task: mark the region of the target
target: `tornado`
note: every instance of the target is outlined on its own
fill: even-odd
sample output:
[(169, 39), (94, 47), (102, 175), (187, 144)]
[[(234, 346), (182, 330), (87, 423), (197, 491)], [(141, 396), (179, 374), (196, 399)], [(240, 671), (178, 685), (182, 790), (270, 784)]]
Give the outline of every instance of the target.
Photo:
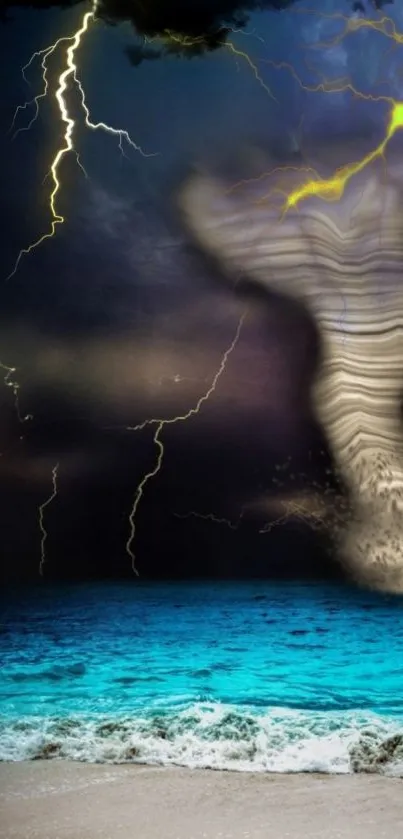
[[(351, 504), (335, 541), (339, 559), (357, 584), (386, 592), (403, 593), (403, 441), (401, 411), (403, 371), (403, 157), (382, 155), (341, 183), (337, 180), (337, 160), (343, 164), (343, 148), (328, 147), (306, 166), (284, 162), (280, 167), (270, 160), (265, 176), (236, 183), (205, 173), (193, 173), (182, 186), (178, 195), (179, 211), (188, 230), (200, 247), (218, 262), (233, 291), (241, 278), (296, 300), (305, 307), (316, 324), (322, 345), (319, 362), (311, 390), (313, 409), (329, 443), (337, 469), (347, 489)], [(329, 191), (310, 191), (305, 185), (327, 180)], [(353, 159), (351, 143), (344, 150), (345, 160), (359, 160), (358, 151)], [(302, 189), (304, 199), (296, 202), (288, 199)]]

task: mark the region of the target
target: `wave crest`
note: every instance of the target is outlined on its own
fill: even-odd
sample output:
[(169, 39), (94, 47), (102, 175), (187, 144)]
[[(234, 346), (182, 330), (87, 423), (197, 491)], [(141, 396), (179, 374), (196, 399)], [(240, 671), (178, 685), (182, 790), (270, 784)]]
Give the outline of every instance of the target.
[(329, 773), (374, 772), (403, 777), (403, 733), (401, 720), (386, 720), (377, 715), (361, 712), (318, 712), (279, 708), (272, 708), (263, 714), (259, 709), (243, 708), (212, 702), (198, 702), (179, 709), (155, 708), (142, 716), (41, 718), (37, 717), (3, 721), (0, 725), (0, 760), (9, 761), (61, 758), (86, 762), (155, 764), (257, 772), (316, 772)]

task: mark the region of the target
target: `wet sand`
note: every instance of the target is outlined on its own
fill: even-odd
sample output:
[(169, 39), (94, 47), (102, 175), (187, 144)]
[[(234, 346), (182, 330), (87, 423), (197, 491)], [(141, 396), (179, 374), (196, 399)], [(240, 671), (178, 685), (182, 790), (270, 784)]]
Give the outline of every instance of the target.
[(136, 766), (91, 765), (61, 761), (35, 761), (0, 765), (0, 834), (3, 839), (284, 839), (289, 836), (295, 839), (393, 839), (403, 835), (403, 781), (374, 775), (352, 775), (346, 776), (302, 774), (291, 775), (243, 773)]

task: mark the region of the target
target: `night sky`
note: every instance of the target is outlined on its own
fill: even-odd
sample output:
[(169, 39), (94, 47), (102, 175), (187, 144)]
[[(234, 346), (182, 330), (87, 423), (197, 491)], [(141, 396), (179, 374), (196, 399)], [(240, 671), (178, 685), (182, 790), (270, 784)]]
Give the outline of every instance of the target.
[[(247, 171), (264, 172), (265, 154), (304, 162), (314, 144), (353, 137), (367, 150), (382, 136), (382, 109), (348, 93), (304, 92), (295, 76), (311, 87), (327, 79), (350, 78), (359, 90), (387, 89), (397, 95), (399, 52), (379, 33), (366, 27), (323, 49), (318, 44), (336, 38), (345, 24), (339, 14), (379, 19), (383, 13), (368, 2), (355, 4), (345, 0), (313, 0), (309, 3), (278, 3), (278, 12), (260, 2), (224, 15), (235, 4), (217, 2), (206, 42), (191, 55), (160, 40), (144, 41), (127, 19), (125, 3), (115, 4), (119, 26), (97, 21), (77, 53), (77, 66), (92, 119), (127, 131), (144, 155), (113, 135), (86, 129), (78, 90), (71, 78), (65, 97), (75, 122), (74, 141), (85, 175), (72, 152), (61, 162), (57, 208), (66, 220), (53, 237), (22, 258), (15, 274), (9, 279), (19, 252), (49, 230), (51, 178), (46, 177), (63, 133), (54, 95), (67, 48), (62, 45), (48, 61), (49, 96), (40, 100), (39, 116), (28, 132), (23, 130), (34, 114), (34, 105), (20, 111), (10, 131), (16, 107), (42, 92), (40, 57), (21, 75), (32, 53), (75, 31), (87, 7), (32, 9), (6, 3), (9, 21), (0, 26), (1, 86), (1, 166), (2, 274), (0, 317), (0, 358), (5, 379), (0, 392), (1, 558), (3, 579), (38, 579), (40, 564), (45, 580), (134, 576), (126, 545), (130, 534), (129, 518), (140, 481), (156, 465), (155, 427), (126, 430), (154, 417), (165, 420), (188, 412), (209, 389), (247, 305), (248, 312), (235, 347), (213, 393), (194, 417), (166, 427), (161, 435), (165, 449), (160, 472), (146, 484), (135, 518), (136, 530), (132, 546), (141, 578), (331, 576), (341, 573), (318, 532), (295, 518), (259, 532), (286, 509), (269, 503), (280, 478), (280, 499), (309, 486), (335, 484), (326, 443), (310, 411), (309, 389), (319, 350), (314, 324), (291, 303), (249, 288), (247, 277), (234, 296), (219, 272), (193, 245), (176, 210), (176, 193), (194, 165), (233, 173), (234, 183)], [(403, 10), (392, 5), (386, 10), (403, 30)], [(226, 47), (229, 41), (258, 67), (258, 79), (247, 58)], [(142, 31), (151, 37), (158, 24), (144, 22)], [(52, 469), (58, 494), (40, 511), (53, 492)], [(177, 29), (176, 16), (162, 26)], [(183, 31), (197, 37), (188, 21)], [(14, 382), (20, 384), (16, 406)], [(270, 62), (288, 64), (278, 70)]]

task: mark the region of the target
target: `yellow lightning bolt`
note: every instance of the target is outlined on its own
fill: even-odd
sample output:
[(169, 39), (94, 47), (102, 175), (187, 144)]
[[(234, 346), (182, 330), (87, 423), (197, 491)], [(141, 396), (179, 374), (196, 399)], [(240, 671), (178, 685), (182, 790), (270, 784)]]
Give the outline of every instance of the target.
[(341, 20), (345, 24), (343, 30), (336, 36), (328, 41), (317, 42), (313, 48), (326, 48), (338, 45), (349, 34), (354, 33), (361, 29), (368, 29), (379, 32), (387, 38), (392, 40), (395, 44), (399, 45), (403, 43), (403, 34), (397, 32), (395, 22), (390, 18), (386, 16), (376, 19), (349, 17), (341, 13), (329, 14), (319, 12), (312, 10), (305, 9), (303, 10), (293, 10), (293, 14), (311, 14), (332, 20)]
[(245, 37), (253, 37), (260, 41), (261, 43), (265, 44), (265, 42), (263, 38), (259, 35), (257, 35), (255, 29), (249, 32), (242, 29), (232, 27), (228, 27), (229, 31), (230, 31), (234, 34), (239, 34)]
[(209, 388), (199, 399), (194, 407), (190, 408), (187, 413), (168, 419), (159, 419), (153, 418), (131, 427), (127, 427), (128, 431), (139, 431), (149, 426), (156, 426), (153, 441), (157, 449), (157, 457), (153, 468), (144, 475), (137, 488), (129, 517), (129, 535), (126, 544), (126, 551), (131, 560), (133, 572), (139, 577), (135, 562), (135, 555), (133, 551), (133, 544), (135, 536), (136, 526), (135, 520), (139, 504), (144, 493), (144, 489), (149, 481), (158, 474), (161, 468), (164, 455), (164, 446), (160, 438), (164, 427), (185, 421), (198, 414), (203, 405), (215, 391), (218, 382), (225, 370), (228, 359), (237, 345), (246, 313), (243, 313), (239, 321), (234, 338), (222, 357), (221, 362)]
[[(262, 78), (256, 65), (251, 58), (248, 53), (238, 48), (230, 41), (226, 41), (221, 45), (230, 51), (234, 55), (244, 60), (252, 71), (256, 80), (269, 96), (275, 101), (278, 101), (268, 86), (267, 86)], [(188, 36), (183, 36), (176, 32), (169, 30), (165, 30), (163, 34), (163, 40), (165, 39), (169, 42), (173, 42), (185, 48), (191, 48), (199, 44), (203, 44), (205, 40), (203, 35), (196, 38)]]
[(396, 132), (403, 127), (403, 101), (394, 103), (391, 109), (384, 139), (380, 142), (378, 146), (366, 155), (359, 161), (343, 166), (335, 172), (333, 176), (327, 179), (311, 180), (294, 190), (287, 198), (282, 209), (284, 215), (291, 207), (295, 207), (305, 198), (311, 196), (317, 196), (329, 201), (337, 201), (342, 197), (345, 187), (352, 177), (357, 174), (377, 159), (383, 156), (389, 142)]
[(238, 49), (230, 40), (223, 45), (233, 54), (238, 57), (242, 58), (248, 65), (252, 71), (256, 80), (259, 84), (272, 99), (277, 102), (278, 101), (270, 89), (263, 80), (259, 73), (258, 69), (256, 65), (245, 51)]
[(53, 186), (49, 199), (49, 206), (51, 217), (50, 229), (27, 247), (22, 249), (19, 253), (13, 269), (6, 279), (11, 279), (16, 272), (23, 256), (30, 253), (47, 239), (52, 238), (55, 234), (58, 225), (63, 224), (65, 219), (58, 210), (56, 204), (61, 187), (60, 172), (60, 166), (65, 156), (71, 152), (75, 154), (80, 165), (78, 155), (74, 147), (74, 130), (77, 122), (71, 115), (66, 100), (65, 95), (71, 80), (78, 85), (85, 114), (85, 123), (88, 128), (101, 129), (120, 138), (119, 144), (121, 149), (123, 139), (137, 151), (146, 157), (153, 156), (145, 153), (138, 144), (134, 143), (127, 131), (114, 128), (103, 122), (92, 123), (86, 102), (83, 88), (77, 77), (78, 70), (76, 62), (76, 54), (91, 26), (95, 23), (99, 0), (93, 0), (91, 11), (85, 13), (78, 28), (72, 35), (60, 38), (45, 49), (35, 52), (23, 70), (23, 74), (34, 58), (42, 54), (42, 65), (44, 87), (42, 92), (30, 102), (18, 107), (14, 115), (12, 128), (19, 110), (23, 110), (31, 104), (35, 105), (34, 116), (24, 130), (28, 130), (36, 119), (39, 111), (39, 101), (48, 95), (49, 84), (47, 76), (47, 60), (63, 42), (70, 42), (65, 54), (65, 66), (59, 77), (55, 96), (61, 120), (65, 127), (62, 144), (56, 153), (50, 168), (50, 174), (53, 182)]
[(58, 492), (58, 488), (57, 484), (58, 480), (58, 473), (59, 463), (56, 463), (52, 470), (52, 494), (38, 507), (38, 521), (41, 534), (40, 551), (41, 556), (39, 568), (40, 575), (43, 576), (44, 569), (44, 565), (46, 561), (46, 552), (45, 545), (48, 535), (44, 522), (44, 514), (46, 509), (53, 501), (56, 497)]
[[(278, 69), (288, 69), (303, 89), (308, 92), (317, 92), (321, 91), (329, 94), (333, 93), (350, 92), (356, 97), (364, 100), (376, 102), (386, 102), (390, 108), (384, 136), (380, 143), (360, 160), (340, 167), (330, 178), (322, 178), (315, 172), (315, 177), (293, 190), (287, 195), (281, 211), (281, 220), (288, 210), (296, 206), (303, 200), (312, 196), (317, 196), (328, 201), (337, 201), (341, 198), (348, 183), (353, 177), (377, 159), (383, 157), (388, 144), (397, 131), (403, 127), (403, 100), (399, 101), (390, 96), (367, 94), (357, 90), (350, 82), (333, 81), (328, 83), (323, 82), (315, 86), (307, 86), (303, 84), (292, 66), (286, 62), (276, 63), (272, 61), (263, 59), (264, 63), (269, 64)], [(332, 19), (342, 18), (346, 23), (345, 30), (334, 40), (322, 46), (329, 46), (339, 42), (347, 33), (366, 27), (380, 32), (398, 44), (403, 43), (403, 36), (396, 31), (396, 26), (391, 19), (384, 17), (379, 21), (362, 19), (349, 19), (342, 15), (328, 15), (320, 15)], [(298, 171), (311, 171), (315, 170), (296, 167), (276, 167), (283, 170), (294, 168)], [(299, 10), (300, 13), (314, 13), (309, 10)], [(272, 171), (260, 177), (267, 177), (277, 170)], [(259, 201), (267, 200), (267, 196)]]
[[(278, 70), (287, 69), (305, 92), (324, 92), (328, 94), (348, 92), (360, 99), (373, 102), (386, 102), (389, 107), (389, 117), (384, 138), (375, 149), (371, 151), (360, 160), (340, 167), (330, 178), (321, 178), (317, 172), (311, 167), (287, 166), (279, 166), (253, 179), (243, 180), (238, 182), (230, 187), (228, 192), (232, 192), (241, 185), (271, 177), (277, 172), (295, 171), (311, 173), (315, 176), (288, 194), (282, 208), (281, 219), (289, 209), (296, 206), (304, 199), (311, 196), (320, 196), (323, 200), (337, 201), (342, 197), (345, 187), (352, 177), (357, 174), (378, 158), (382, 157), (390, 140), (399, 129), (403, 128), (403, 101), (395, 101), (392, 96), (367, 94), (356, 89), (351, 83), (340, 80), (325, 82), (312, 86), (304, 85), (292, 66), (286, 62), (276, 63), (270, 60), (262, 59), (265, 63), (270, 64)], [(260, 198), (258, 203), (265, 202), (273, 192), (281, 192), (280, 187), (275, 187), (267, 195)]]

